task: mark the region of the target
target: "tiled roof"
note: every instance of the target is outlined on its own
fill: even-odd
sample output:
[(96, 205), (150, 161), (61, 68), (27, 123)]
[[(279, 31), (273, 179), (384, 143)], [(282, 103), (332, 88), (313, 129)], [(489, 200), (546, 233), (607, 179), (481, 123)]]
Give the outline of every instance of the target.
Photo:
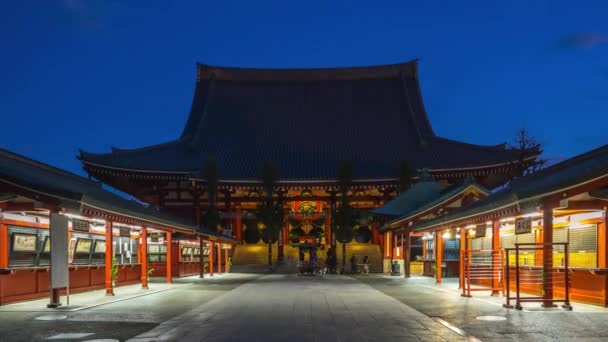
[(414, 211), (439, 197), (442, 191), (443, 186), (428, 176), (415, 183), (410, 189), (403, 192), (394, 199), (388, 202), (383, 206), (372, 210), (371, 213), (375, 215), (380, 215), (394, 217), (402, 216)]
[(508, 163), (514, 156), (502, 146), (483, 146), (468, 144), (437, 137), (433, 132), (422, 101), (417, 75), (417, 61), (406, 63), (372, 67), (320, 69), (254, 69), (214, 67), (199, 65), (197, 83), (190, 116), (180, 138), (164, 144), (131, 150), (118, 150), (105, 154), (81, 153), (80, 158), (87, 165), (138, 171), (197, 172), (206, 160), (216, 160), (223, 179), (245, 180), (257, 178), (261, 164), (265, 161), (274, 161), (282, 179), (299, 180), (336, 179), (337, 164), (343, 160), (353, 161), (353, 178), (358, 179), (376, 179), (397, 178), (399, 165), (404, 161), (417, 168), (444, 169), (473, 168)]
[(147, 207), (135, 201), (123, 198), (102, 188), (101, 184), (71, 173), (8, 151), (0, 148), (0, 183), (4, 183), (58, 199), (65, 207), (77, 211), (83, 206), (88, 206), (119, 215), (130, 217), (143, 222), (149, 222), (160, 226), (200, 232), (207, 235), (216, 236), (217, 234), (199, 229), (192, 223), (166, 213), (161, 212), (151, 207)]
[(583, 154), (579, 155), (527, 176), (514, 181), (509, 187), (488, 196), (469, 206), (435, 219), (422, 222), (414, 226), (414, 231), (433, 227), (446, 223), (463, 219), (491, 211), (500, 208), (534, 199), (586, 182), (602, 177), (608, 177), (608, 145), (604, 145), (598, 148)]

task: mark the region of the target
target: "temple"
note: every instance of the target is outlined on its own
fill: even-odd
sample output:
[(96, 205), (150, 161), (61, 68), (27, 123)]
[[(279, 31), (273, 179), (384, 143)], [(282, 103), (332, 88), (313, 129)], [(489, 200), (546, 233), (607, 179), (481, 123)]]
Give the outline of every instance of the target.
[[(337, 167), (343, 160), (352, 163), (352, 181), (348, 195), (352, 205), (362, 218), (369, 211), (379, 207), (399, 195), (400, 165), (406, 163), (414, 170), (425, 170), (441, 189), (447, 189), (471, 179), (482, 189), (497, 187), (508, 179), (517, 160), (514, 152), (504, 145), (482, 146), (448, 139), (435, 135), (423, 103), (418, 76), (418, 61), (376, 66), (316, 69), (262, 69), (221, 67), (198, 64), (195, 90), (189, 117), (181, 136), (172, 141), (135, 149), (114, 149), (109, 153), (81, 152), (79, 157), (89, 175), (137, 198), (192, 220), (201, 226), (209, 201), (203, 167), (207, 161), (213, 161), (219, 168), (219, 192), (216, 199), (221, 215), (223, 233), (244, 242), (231, 254), (234, 267), (264, 264), (265, 251), (257, 246), (262, 243), (255, 212), (261, 197), (260, 170), (264, 162), (272, 161), (279, 173), (276, 194), (285, 209), (285, 221), (279, 240), (274, 246), (275, 255), (285, 259), (298, 258), (298, 246), (304, 237), (313, 236), (321, 249), (339, 244), (331, 232), (331, 212), (339, 201)], [(373, 271), (382, 267), (382, 239), (378, 224), (362, 219), (356, 227), (354, 242), (348, 244), (347, 257), (368, 255)], [(418, 172), (413, 172), (412, 181), (419, 179)]]

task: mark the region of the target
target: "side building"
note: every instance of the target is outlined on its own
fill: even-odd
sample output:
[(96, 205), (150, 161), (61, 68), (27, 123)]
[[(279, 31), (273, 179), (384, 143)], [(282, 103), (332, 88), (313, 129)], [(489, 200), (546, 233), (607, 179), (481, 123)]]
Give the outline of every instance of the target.
[[(66, 268), (70, 293), (105, 288), (107, 294), (113, 294), (116, 286), (141, 283), (142, 288), (148, 288), (148, 277), (162, 277), (170, 284), (173, 278), (185, 275), (196, 275), (205, 276), (220, 273), (228, 266), (228, 249), (236, 242), (232, 238), (202, 229), (182, 218), (174, 216), (123, 198), (104, 189), (99, 183), (0, 148), (0, 304), (36, 298), (52, 296), (53, 305), (59, 304), (59, 295), (65, 294), (66, 288), (50, 290), (51, 256), (57, 247), (65, 244), (67, 259), (61, 266)], [(51, 245), (51, 234), (66, 229), (64, 244), (54, 239)], [(54, 225), (53, 216), (65, 220), (65, 227)]]

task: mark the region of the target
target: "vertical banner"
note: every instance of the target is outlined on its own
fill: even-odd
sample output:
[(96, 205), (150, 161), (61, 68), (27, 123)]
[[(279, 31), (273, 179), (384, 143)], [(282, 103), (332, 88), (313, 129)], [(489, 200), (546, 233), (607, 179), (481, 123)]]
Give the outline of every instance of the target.
[(51, 299), (51, 305), (59, 306), (58, 289), (69, 287), (68, 286), (68, 220), (67, 216), (51, 213), (50, 220), (50, 243), (51, 247), (50, 260), (50, 285), (52, 294)]

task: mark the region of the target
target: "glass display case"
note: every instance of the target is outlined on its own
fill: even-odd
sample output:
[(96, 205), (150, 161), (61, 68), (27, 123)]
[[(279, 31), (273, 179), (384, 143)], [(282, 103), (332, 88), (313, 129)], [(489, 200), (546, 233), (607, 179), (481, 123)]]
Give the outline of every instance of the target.
[(117, 264), (134, 264), (138, 263), (137, 257), (137, 253), (138, 239), (135, 239), (128, 237), (121, 236), (123, 237), (113, 237), (113, 250), (115, 259)]
[(148, 244), (148, 261), (151, 262), (166, 262), (166, 246), (163, 244)]

